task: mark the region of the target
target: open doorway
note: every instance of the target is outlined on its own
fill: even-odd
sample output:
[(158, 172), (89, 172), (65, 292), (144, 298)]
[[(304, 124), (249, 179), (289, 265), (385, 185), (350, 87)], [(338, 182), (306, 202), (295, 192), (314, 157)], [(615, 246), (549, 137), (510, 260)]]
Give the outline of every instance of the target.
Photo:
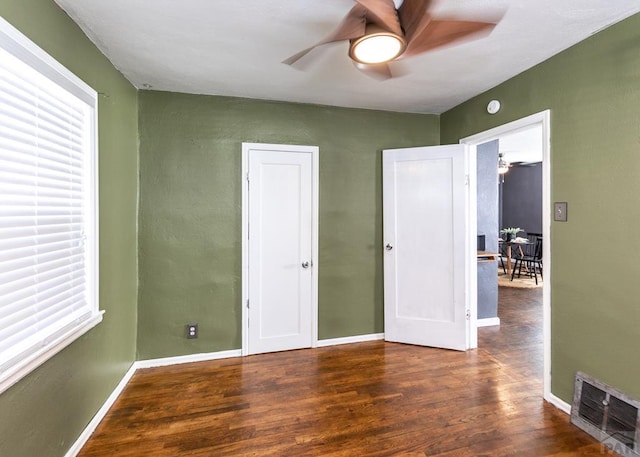
[[(498, 225), (501, 234), (498, 249), (500, 255), (497, 267), (499, 291), (509, 288), (542, 288), (543, 280), (541, 249), (544, 243), (542, 213), (543, 177), (542, 124), (536, 124), (501, 136), (497, 140), (498, 157), (493, 156), (493, 164), (498, 163), (497, 195)], [(478, 153), (483, 154), (479, 147)]]
[[(542, 234), (545, 241), (543, 248), (543, 256), (545, 264), (544, 276), (550, 278), (551, 259), (550, 218), (550, 152), (550, 111), (547, 110), (462, 139), (460, 143), (468, 145), (472, 156), (477, 157), (477, 149), (480, 145), (538, 126), (542, 145)], [(550, 363), (550, 281), (546, 280), (543, 284), (542, 300), (543, 304), (543, 395), (546, 400), (555, 403), (550, 391), (551, 380)], [(472, 297), (471, 302), (475, 304), (475, 309), (471, 315), (477, 317), (477, 287), (472, 287), (470, 291)], [(477, 190), (472, 185), (471, 194), (471, 201), (477, 202)], [(475, 212), (478, 208), (470, 208)]]
[(537, 289), (542, 303), (542, 247), (543, 243), (542, 228), (542, 128), (539, 123), (504, 135), (476, 146), (476, 180), (477, 226), (479, 259), (477, 263), (477, 327), (500, 326), (501, 320), (499, 305), (500, 292), (508, 288)]

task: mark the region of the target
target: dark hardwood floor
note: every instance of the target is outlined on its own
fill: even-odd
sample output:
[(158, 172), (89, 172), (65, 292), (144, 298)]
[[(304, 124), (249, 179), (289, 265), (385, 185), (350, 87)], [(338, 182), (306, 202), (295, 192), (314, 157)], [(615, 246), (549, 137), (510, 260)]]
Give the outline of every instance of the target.
[(607, 454), (599, 443), (569, 423), (568, 416), (542, 400), (542, 318), (541, 289), (500, 289), (501, 327), (479, 328), (479, 349), (464, 353), (376, 341), (317, 349), (293, 351), (143, 370), (138, 371), (81, 453), (80, 457), (125, 456), (518, 456), (593, 456)]

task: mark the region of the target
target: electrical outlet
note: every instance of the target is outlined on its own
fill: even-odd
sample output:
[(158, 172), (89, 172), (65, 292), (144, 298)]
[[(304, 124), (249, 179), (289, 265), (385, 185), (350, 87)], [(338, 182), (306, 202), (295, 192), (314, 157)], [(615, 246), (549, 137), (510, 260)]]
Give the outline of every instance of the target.
[(196, 323), (194, 324), (186, 324), (186, 338), (189, 339), (194, 339), (198, 338), (198, 324)]

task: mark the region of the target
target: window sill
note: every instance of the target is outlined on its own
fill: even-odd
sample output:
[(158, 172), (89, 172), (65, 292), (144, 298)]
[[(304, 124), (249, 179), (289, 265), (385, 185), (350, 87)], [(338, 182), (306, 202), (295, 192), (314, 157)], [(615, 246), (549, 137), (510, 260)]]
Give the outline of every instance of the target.
[(83, 321), (78, 325), (29, 356), (18, 364), (13, 366), (6, 371), (0, 374), (0, 394), (8, 389), (34, 370), (101, 322), (103, 318), (104, 311), (99, 311), (98, 313)]

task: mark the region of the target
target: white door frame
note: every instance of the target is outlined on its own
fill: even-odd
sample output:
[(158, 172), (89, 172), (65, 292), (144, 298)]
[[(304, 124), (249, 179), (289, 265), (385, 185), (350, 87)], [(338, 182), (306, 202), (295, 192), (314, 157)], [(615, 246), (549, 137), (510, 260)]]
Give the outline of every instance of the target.
[[(459, 142), (469, 145), (472, 158), (477, 156), (476, 146), (496, 139), (506, 134), (538, 125), (542, 127), (543, 176), (542, 183), (543, 202), (542, 207), (543, 212), (542, 219), (544, 271), (546, 279), (543, 283), (543, 373), (543, 395), (544, 399), (564, 409), (563, 405), (559, 405), (556, 398), (551, 394), (551, 288), (550, 280), (551, 276), (551, 164), (550, 156), (551, 152), (550, 124), (551, 120), (550, 110), (546, 110), (462, 139)], [(477, 315), (477, 277), (472, 274), (470, 285), (470, 291), (472, 306), (472, 325), (476, 324), (475, 320)], [(477, 207), (476, 161), (472, 159), (470, 178), (472, 182), (470, 189), (470, 196), (471, 206)], [(471, 235), (475, 236), (477, 225), (471, 225)], [(475, 214), (478, 208), (471, 208), (471, 212)], [(477, 333), (476, 340), (472, 347), (477, 347)]]
[(249, 182), (248, 178), (249, 164), (249, 151), (254, 149), (271, 151), (300, 152), (311, 153), (312, 157), (312, 251), (311, 261), (312, 265), (311, 271), (312, 277), (312, 308), (311, 312), (312, 338), (312, 347), (317, 347), (318, 339), (318, 265), (319, 261), (318, 250), (318, 242), (319, 174), (319, 148), (315, 146), (289, 145), (277, 144), (248, 143), (242, 142), (242, 171), (241, 175), (242, 201), (242, 295), (241, 303), (242, 313), (241, 323), (242, 341), (241, 352), (243, 356), (249, 355), (249, 336), (248, 332), (249, 316), (247, 305), (249, 297), (249, 245), (248, 241), (249, 229)]

